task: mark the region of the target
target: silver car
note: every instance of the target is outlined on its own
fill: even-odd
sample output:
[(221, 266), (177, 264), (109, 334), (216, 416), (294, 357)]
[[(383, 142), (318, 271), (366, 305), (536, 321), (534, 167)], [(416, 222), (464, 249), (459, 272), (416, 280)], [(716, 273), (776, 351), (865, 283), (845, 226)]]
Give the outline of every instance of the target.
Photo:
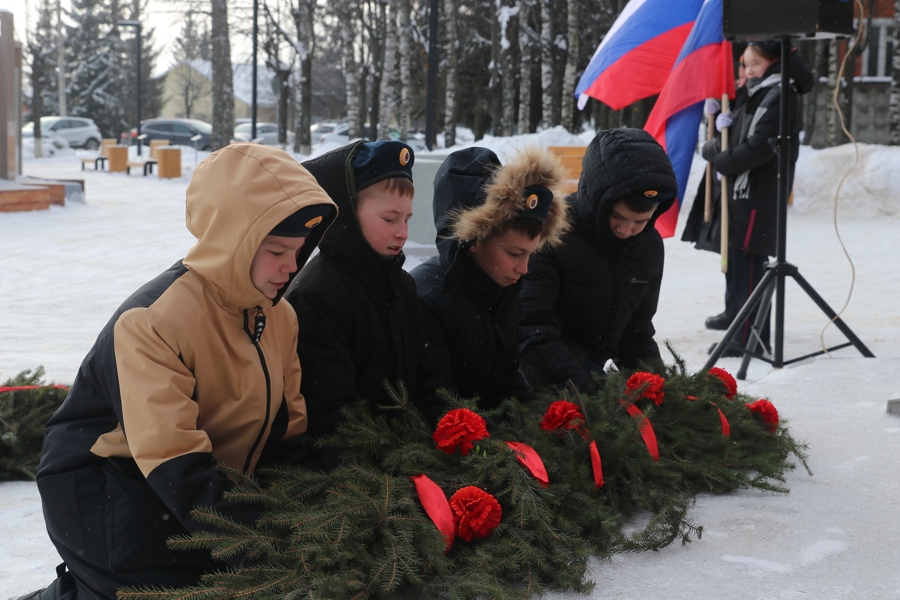
[[(261, 144), (271, 146), (280, 146), (278, 139), (278, 127), (275, 123), (263, 122), (257, 122), (256, 133), (256, 140)], [(235, 126), (234, 131), (234, 139), (244, 142), (254, 141), (251, 139), (252, 127), (252, 123), (248, 122), (243, 122)], [(287, 143), (289, 146), (293, 144), (293, 132), (287, 132)]]
[[(89, 150), (96, 150), (101, 145), (102, 135), (94, 120), (88, 118), (76, 117), (45, 116), (41, 118), (41, 133), (44, 138), (59, 137), (65, 139), (71, 147), (83, 147)], [(22, 138), (30, 138), (34, 136), (34, 123), (30, 122), (22, 128)]]

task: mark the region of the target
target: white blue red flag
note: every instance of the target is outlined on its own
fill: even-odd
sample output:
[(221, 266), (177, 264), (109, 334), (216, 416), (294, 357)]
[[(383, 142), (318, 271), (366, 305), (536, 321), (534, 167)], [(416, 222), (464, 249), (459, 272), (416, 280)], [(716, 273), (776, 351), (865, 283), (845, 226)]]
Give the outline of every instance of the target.
[(656, 227), (664, 238), (674, 235), (680, 205), (687, 191), (686, 186), (702, 120), (703, 102), (707, 97), (720, 98), (724, 93), (733, 99), (736, 92), (731, 44), (722, 38), (722, 0), (705, 0), (688, 37), (683, 46), (651, 112), (644, 128), (665, 148), (674, 169), (679, 185), (678, 200), (671, 209), (657, 219)]
[(583, 109), (589, 97), (597, 99), (615, 110), (619, 110), (639, 100), (659, 93), (668, 78), (703, 4), (703, 0), (631, 0), (625, 7), (598, 47), (575, 89), (579, 108)]

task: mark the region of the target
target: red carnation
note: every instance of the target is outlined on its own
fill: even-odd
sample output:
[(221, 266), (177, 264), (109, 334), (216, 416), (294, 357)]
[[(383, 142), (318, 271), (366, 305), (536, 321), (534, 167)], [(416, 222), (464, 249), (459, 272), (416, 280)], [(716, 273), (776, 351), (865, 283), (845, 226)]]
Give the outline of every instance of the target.
[(463, 455), (467, 455), (472, 448), (474, 442), (490, 437), (487, 431), (485, 420), (479, 415), (468, 409), (461, 408), (449, 411), (439, 422), (433, 435), (433, 439), (439, 449), (449, 454), (454, 453), (458, 448)]
[(773, 433), (777, 430), (779, 422), (779, 418), (777, 410), (772, 403), (765, 399), (761, 399), (747, 405), (752, 414), (760, 418), (768, 431)]
[(641, 394), (634, 399), (646, 398), (652, 401), (655, 405), (659, 406), (663, 402), (664, 394), (663, 388), (666, 380), (657, 375), (646, 372), (636, 372), (627, 380), (626, 387), (630, 395), (634, 395), (639, 392)]
[(729, 401), (733, 399), (737, 392), (737, 383), (733, 376), (725, 370), (717, 367), (713, 367), (709, 369), (709, 374), (719, 379), (724, 385), (726, 389), (726, 397)]
[(466, 541), (470, 541), (474, 538), (486, 538), (499, 525), (502, 515), (502, 510), (500, 504), (494, 496), (474, 486), (467, 486), (456, 492), (450, 499), (450, 505), (457, 528), (457, 536)]
[(575, 429), (584, 423), (584, 417), (577, 405), (568, 401), (560, 400), (552, 403), (548, 408), (540, 423), (540, 428), (546, 431), (552, 431), (563, 428), (568, 429)]

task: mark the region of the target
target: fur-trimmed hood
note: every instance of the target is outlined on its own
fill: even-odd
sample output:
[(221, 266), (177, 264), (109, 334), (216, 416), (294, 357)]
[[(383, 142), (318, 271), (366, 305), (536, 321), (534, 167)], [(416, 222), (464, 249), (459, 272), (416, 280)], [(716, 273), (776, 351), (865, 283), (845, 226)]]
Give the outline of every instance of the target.
[(476, 240), (485, 239), (498, 232), (526, 209), (525, 187), (540, 185), (549, 189), (553, 195), (553, 200), (543, 224), (540, 247), (557, 245), (569, 227), (563, 184), (567, 174), (558, 157), (548, 150), (538, 147), (531, 147), (518, 151), (505, 165), (501, 165), (495, 153), (485, 148), (471, 147), (450, 154), (440, 168), (434, 182), (434, 215), (437, 232), (436, 243), (444, 263), (448, 266), (452, 263), (460, 246), (466, 247)]

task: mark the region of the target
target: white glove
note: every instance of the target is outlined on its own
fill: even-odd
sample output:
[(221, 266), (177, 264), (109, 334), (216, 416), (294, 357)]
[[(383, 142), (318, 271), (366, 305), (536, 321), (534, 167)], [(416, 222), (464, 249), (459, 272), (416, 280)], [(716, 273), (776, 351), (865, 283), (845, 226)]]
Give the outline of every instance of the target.
[(716, 119), (715, 123), (717, 131), (721, 132), (724, 129), (730, 126), (733, 122), (733, 117), (731, 111), (720, 113)]
[(712, 98), (706, 98), (704, 106), (704, 113), (708, 115), (712, 115), (717, 113), (720, 109), (720, 103), (716, 100)]

